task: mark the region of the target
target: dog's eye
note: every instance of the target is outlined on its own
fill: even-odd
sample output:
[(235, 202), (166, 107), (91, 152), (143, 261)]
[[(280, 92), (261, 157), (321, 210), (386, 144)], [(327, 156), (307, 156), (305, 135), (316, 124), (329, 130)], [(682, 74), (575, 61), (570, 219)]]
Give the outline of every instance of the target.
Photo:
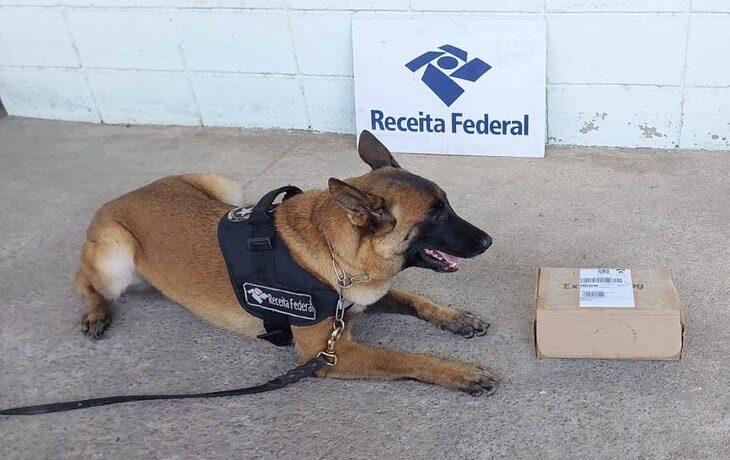
[(430, 213), (430, 220), (437, 222), (441, 221), (445, 219), (447, 215), (446, 207), (443, 202), (438, 202), (431, 208)]

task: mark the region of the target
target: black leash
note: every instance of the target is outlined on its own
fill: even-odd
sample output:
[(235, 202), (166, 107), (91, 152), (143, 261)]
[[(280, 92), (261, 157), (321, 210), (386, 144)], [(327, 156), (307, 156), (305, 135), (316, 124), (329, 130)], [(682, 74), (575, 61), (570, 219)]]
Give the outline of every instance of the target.
[(107, 397), (20, 407), (0, 410), (0, 415), (30, 415), (52, 413), (136, 401), (206, 398), (246, 395), (267, 392), (283, 388), (304, 378), (311, 377), (316, 371), (329, 363), (327, 356), (321, 355), (264, 384), (245, 388), (202, 393), (158, 395), (135, 395)]

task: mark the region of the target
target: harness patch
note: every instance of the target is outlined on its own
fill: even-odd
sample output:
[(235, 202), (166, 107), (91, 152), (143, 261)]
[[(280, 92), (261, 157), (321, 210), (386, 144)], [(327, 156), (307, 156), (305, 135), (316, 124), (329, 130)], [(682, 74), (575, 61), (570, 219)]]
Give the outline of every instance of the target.
[(245, 295), (245, 300), (248, 305), (268, 310), (298, 318), (310, 320), (317, 320), (316, 310), (313, 305), (311, 295), (293, 292), (269, 287), (251, 283), (244, 283), (243, 288)]
[(233, 209), (228, 212), (227, 217), (229, 221), (234, 222), (240, 222), (248, 219), (252, 212), (253, 206), (242, 206)]

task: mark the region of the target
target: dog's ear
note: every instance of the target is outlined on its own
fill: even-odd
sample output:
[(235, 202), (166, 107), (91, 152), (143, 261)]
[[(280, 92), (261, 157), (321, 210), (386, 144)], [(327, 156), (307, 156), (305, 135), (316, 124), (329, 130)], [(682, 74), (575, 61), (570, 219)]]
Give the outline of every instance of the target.
[(392, 156), (390, 152), (373, 134), (364, 129), (359, 136), (358, 151), (360, 158), (374, 170), (382, 167), (389, 166), (396, 168), (400, 168), (400, 166)]
[(385, 206), (385, 202), (382, 197), (362, 191), (342, 181), (335, 178), (330, 178), (328, 182), (328, 188), (336, 203), (345, 210), (352, 224), (356, 226), (370, 231), (377, 235), (388, 233), (394, 228), (396, 220), (389, 210)]

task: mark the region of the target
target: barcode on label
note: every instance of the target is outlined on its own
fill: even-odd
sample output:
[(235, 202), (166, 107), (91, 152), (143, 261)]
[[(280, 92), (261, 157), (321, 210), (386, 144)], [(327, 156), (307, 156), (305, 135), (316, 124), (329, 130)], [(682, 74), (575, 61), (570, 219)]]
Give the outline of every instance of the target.
[(599, 268), (581, 268), (578, 275), (579, 285), (579, 307), (586, 307), (613, 308), (635, 308), (632, 287), (631, 271), (627, 269)]
[(584, 300), (588, 300), (598, 298), (603, 298), (607, 295), (604, 291), (582, 291), (580, 294), (581, 299)]
[(612, 284), (617, 283), (623, 283), (624, 279), (619, 277), (602, 277), (592, 277), (580, 278), (580, 284), (589, 284), (608, 283)]

